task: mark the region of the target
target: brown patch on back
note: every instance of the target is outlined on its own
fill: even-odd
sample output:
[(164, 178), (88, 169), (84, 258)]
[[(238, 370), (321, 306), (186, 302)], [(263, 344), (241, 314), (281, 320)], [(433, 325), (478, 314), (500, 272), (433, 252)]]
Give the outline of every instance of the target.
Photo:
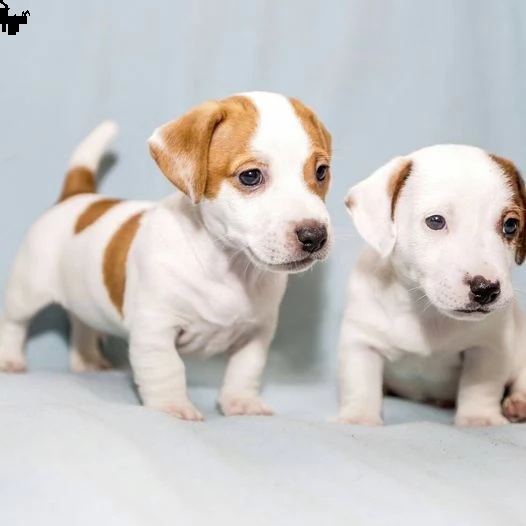
[(140, 221), (144, 212), (139, 212), (132, 216), (124, 222), (114, 234), (107, 246), (104, 254), (103, 263), (103, 273), (104, 283), (112, 303), (120, 314), (123, 315), (123, 307), (126, 279), (126, 270), (127, 258), (131, 244), (135, 236), (140, 225)]
[(408, 159), (405, 159), (395, 173), (391, 177), (388, 184), (388, 194), (391, 198), (391, 219), (394, 219), (396, 207), (401, 194), (401, 192), (412, 170), (412, 161)]
[(255, 106), (249, 98), (242, 96), (234, 96), (223, 100), (221, 104), (224, 117), (217, 127), (212, 138), (210, 145), (208, 168), (208, 177), (204, 194), (207, 199), (215, 199), (224, 180), (235, 186), (240, 191), (248, 191), (245, 187), (238, 184), (234, 176), (247, 169), (259, 168), (260, 164), (250, 152), (250, 143), (258, 123), (258, 112)]
[[(502, 235), (502, 226), (505, 219), (511, 216), (519, 219), (520, 225), (519, 233), (511, 242), (515, 247), (515, 260), (517, 264), (521, 265), (526, 257), (526, 192), (524, 182), (520, 173), (514, 164), (509, 160), (493, 154), (488, 154), (491, 159), (499, 166), (502, 171), (508, 185), (512, 191), (512, 205), (509, 209), (504, 211), (497, 226), (499, 235)], [(511, 241), (506, 239), (507, 243)]]
[(108, 198), (106, 199), (102, 199), (90, 204), (78, 218), (75, 224), (74, 233), (78, 234), (94, 223), (104, 214), (113, 207), (122, 201), (119, 199), (112, 199)]
[(332, 154), (332, 140), (331, 135), (313, 111), (296, 99), (289, 97), (289, 101), (293, 107), (296, 114), (306, 132), (310, 139), (313, 152), (304, 164), (304, 177), (307, 184), (310, 189), (321, 198), (324, 199), (329, 188), (330, 182), (330, 168), (327, 172), (327, 175), (324, 181), (320, 182), (316, 180), (315, 174), (318, 167), (323, 164), (329, 166)]
[(80, 166), (72, 168), (67, 172), (62, 191), (60, 196), (58, 202), (62, 202), (70, 197), (80, 194), (89, 193), (96, 193), (96, 188), (95, 175), (93, 171), (85, 167)]

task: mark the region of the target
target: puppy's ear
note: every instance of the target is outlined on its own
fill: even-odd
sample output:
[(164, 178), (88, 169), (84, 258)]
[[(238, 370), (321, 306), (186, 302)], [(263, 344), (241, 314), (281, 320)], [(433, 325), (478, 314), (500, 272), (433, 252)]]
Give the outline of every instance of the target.
[(489, 154), (492, 160), (497, 163), (503, 172), (507, 182), (511, 188), (513, 193), (513, 201), (519, 212), (520, 216), (520, 229), (515, 248), (515, 261), (519, 266), (523, 263), (526, 257), (526, 191), (524, 181), (519, 171), (512, 161), (493, 154)]
[(401, 192), (406, 180), (410, 174), (412, 166), (412, 160), (402, 157), (396, 157), (380, 168), (370, 176), (353, 187), (348, 191), (345, 201), (346, 206), (360, 235), (370, 245), (383, 257), (387, 257), (391, 252), (395, 244), (396, 238), (396, 232), (394, 222), (395, 209)]
[(223, 112), (220, 102), (210, 101), (204, 103), (177, 119), (168, 123), (157, 129), (148, 141), (151, 155), (163, 173), (177, 188), (183, 192), (195, 203), (199, 202), (206, 190), (208, 166), (208, 156), (210, 145), (214, 131), (223, 118)]

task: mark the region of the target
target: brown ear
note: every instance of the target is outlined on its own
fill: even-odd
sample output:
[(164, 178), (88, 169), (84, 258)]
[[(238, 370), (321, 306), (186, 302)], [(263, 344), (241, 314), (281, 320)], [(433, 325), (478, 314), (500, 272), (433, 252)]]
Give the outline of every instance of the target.
[(206, 188), (208, 167), (208, 153), (214, 131), (223, 118), (223, 111), (220, 103), (216, 101), (209, 101), (198, 106), (176, 120), (172, 121), (157, 129), (149, 140), (150, 153), (163, 173), (177, 188), (183, 192), (196, 204), (203, 196)]
[(515, 255), (515, 262), (519, 265), (523, 263), (526, 257), (526, 191), (523, 179), (519, 171), (514, 164), (510, 160), (491, 154), (490, 155), (491, 159), (496, 162), (504, 173), (507, 181), (513, 192), (513, 201), (519, 212), (520, 216), (520, 231), (517, 240)]

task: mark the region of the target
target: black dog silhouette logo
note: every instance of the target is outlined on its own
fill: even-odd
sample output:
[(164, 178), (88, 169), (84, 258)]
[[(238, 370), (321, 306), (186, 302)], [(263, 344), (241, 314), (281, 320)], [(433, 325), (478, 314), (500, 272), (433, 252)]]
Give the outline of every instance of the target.
[(21, 15), (9, 15), (9, 6), (1, 0), (0, 1), (0, 25), (2, 29), (2, 33), (5, 33), (7, 29), (8, 35), (15, 35), (18, 33), (20, 25), (27, 25), (27, 17), (30, 16), (29, 10), (23, 11)]

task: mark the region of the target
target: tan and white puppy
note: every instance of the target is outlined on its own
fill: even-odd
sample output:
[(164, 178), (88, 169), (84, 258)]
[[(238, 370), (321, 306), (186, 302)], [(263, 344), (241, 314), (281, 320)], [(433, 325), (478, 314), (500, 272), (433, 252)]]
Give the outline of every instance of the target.
[(96, 346), (96, 331), (128, 338), (133, 373), (145, 405), (194, 421), (203, 417), (188, 398), (182, 354), (199, 352), (206, 356), (225, 351), (232, 352), (218, 403), (225, 415), (271, 414), (270, 410), (259, 396), (260, 379), (274, 333), (288, 273), (303, 271), (327, 256), (332, 240), (330, 221), (324, 202), (330, 179), (331, 137), (314, 113), (298, 101), (277, 94), (254, 92), (205, 103), (158, 129), (149, 140), (151, 154), (166, 177), (181, 191), (160, 202), (121, 201), (95, 194), (95, 172), (100, 159), (117, 131), (112, 123), (104, 123), (81, 144), (73, 156), (60, 201), (34, 224), (18, 254), (7, 286), (5, 312), (0, 325), (0, 370), (21, 372), (26, 366), (23, 349), (30, 317), (45, 306), (55, 302), (66, 308), (72, 316), (71, 363), (74, 370), (106, 366)]
[(350, 279), (347, 304), (342, 324), (339, 351), (341, 395), (341, 408), (338, 420), (342, 422), (375, 425), (381, 424), (383, 384), (391, 392), (414, 400), (457, 405), (455, 422), (460, 425), (481, 425), (504, 424), (509, 422), (500, 409), (505, 388), (509, 386), (510, 394), (504, 404), (504, 414), (512, 420), (526, 417), (526, 335), (523, 317), (515, 298), (511, 278), (511, 266), (524, 261), (526, 246), (526, 197), (522, 177), (511, 162), (474, 147), (455, 145), (440, 145), (422, 149), (404, 157), (395, 158), (348, 191), (346, 204), (357, 230), (369, 245), (362, 254)]

